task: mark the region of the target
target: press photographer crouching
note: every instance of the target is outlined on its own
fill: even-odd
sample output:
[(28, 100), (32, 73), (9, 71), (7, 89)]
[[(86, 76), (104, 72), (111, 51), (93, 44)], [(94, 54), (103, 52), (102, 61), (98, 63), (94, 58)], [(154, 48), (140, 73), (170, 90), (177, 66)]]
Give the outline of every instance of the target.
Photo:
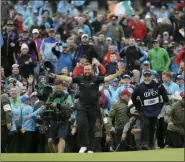
[[(71, 108), (72, 100), (70, 95), (64, 92), (63, 87), (63, 82), (56, 80), (55, 79), (54, 85), (55, 83), (55, 87), (53, 88), (46, 85), (43, 85), (43, 89), (42, 94), (43, 95), (40, 99), (42, 102), (43, 100), (46, 106), (46, 109), (42, 116), (42, 120), (50, 120), (49, 123), (51, 124), (49, 137), (50, 136), (51, 137), (53, 145), (53, 148), (49, 148), (51, 149), (49, 150), (53, 149), (55, 153), (60, 153), (64, 152), (65, 146), (65, 139), (67, 135), (68, 129), (69, 119), (71, 116), (72, 111)], [(53, 89), (55, 89), (55, 92), (53, 92)]]

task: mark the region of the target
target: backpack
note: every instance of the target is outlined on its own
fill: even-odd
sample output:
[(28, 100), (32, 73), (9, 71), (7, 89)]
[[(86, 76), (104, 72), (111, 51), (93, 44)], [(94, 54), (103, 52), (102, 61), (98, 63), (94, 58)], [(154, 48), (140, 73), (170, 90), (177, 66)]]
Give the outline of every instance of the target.
[(102, 91), (101, 89), (99, 103), (101, 108), (104, 109), (108, 106), (108, 99), (106, 95), (104, 93), (104, 88)]

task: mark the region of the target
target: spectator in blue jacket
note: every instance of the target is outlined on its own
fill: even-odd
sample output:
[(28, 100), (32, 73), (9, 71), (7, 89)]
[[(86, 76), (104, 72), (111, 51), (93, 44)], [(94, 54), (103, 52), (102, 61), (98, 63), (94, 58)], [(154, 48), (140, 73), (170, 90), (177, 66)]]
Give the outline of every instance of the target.
[(109, 81), (109, 86), (108, 90), (110, 95), (111, 103), (112, 106), (113, 100), (115, 98), (113, 98), (115, 95), (118, 88), (119, 82), (120, 81), (116, 78), (111, 81)]
[(78, 20), (78, 29), (82, 29), (84, 33), (88, 35), (90, 38), (91, 36), (91, 32), (90, 28), (86, 25), (84, 24), (84, 20), (85, 21), (83, 17), (79, 17)]
[(23, 5), (23, 1), (21, 0), (22, 1), (18, 1), (18, 3), (15, 7), (16, 12), (21, 14), (24, 15), (25, 11), (25, 6)]
[(50, 61), (53, 66), (53, 72), (56, 73), (57, 71), (57, 58), (52, 52), (52, 48), (55, 43), (60, 42), (55, 38), (56, 34), (56, 32), (52, 27), (49, 31), (49, 37), (44, 39), (43, 40), (41, 44), (40, 51), (40, 55), (42, 56), (42, 60), (46, 61)]
[(32, 0), (32, 5), (33, 9), (38, 9), (44, 5), (44, 1), (42, 0), (34, 0), (33, 2)]
[(52, 9), (50, 6), (49, 1), (45, 1), (45, 2), (44, 6), (40, 8), (39, 12), (39, 16), (41, 16), (46, 9), (49, 13), (49, 15), (51, 18), (53, 14)]
[(70, 15), (74, 17), (77, 15), (78, 11), (75, 7), (75, 5), (71, 4), (70, 9), (69, 7)]
[(69, 11), (70, 7), (70, 6), (68, 2), (66, 1), (68, 0), (63, 0), (59, 1), (59, 3), (57, 5), (57, 12), (64, 16), (66, 15), (68, 9)]
[(184, 76), (182, 75), (178, 75), (176, 79), (176, 82), (179, 86), (180, 92), (184, 92), (185, 88), (184, 90), (185, 87), (184, 86)]
[(85, 2), (85, 0), (76, 0), (78, 1), (74, 0), (70, 3), (73, 4), (77, 7), (77, 9), (81, 11)]
[(180, 89), (178, 85), (172, 81), (172, 76), (170, 72), (165, 72), (165, 70), (162, 74), (162, 77), (163, 85), (168, 93), (169, 95), (176, 94), (180, 94)]
[(52, 52), (56, 55), (57, 59), (58, 57), (57, 70), (59, 74), (63, 68), (66, 67), (68, 68), (71, 73), (73, 70), (73, 56), (70, 52), (69, 54), (68, 46), (65, 42), (62, 46), (63, 48), (63, 52), (58, 51), (55, 49), (58, 44), (54, 44), (56, 45), (52, 48)]
[(130, 85), (131, 81), (131, 77), (129, 75), (125, 74), (122, 78), (122, 82), (123, 84), (118, 88), (117, 89), (113, 98), (113, 103), (115, 103), (118, 99), (122, 91), (126, 89), (131, 93), (133, 93), (133, 91), (134, 91), (132, 86)]
[[(17, 136), (17, 141), (15, 142), (19, 145), (16, 145), (17, 149), (22, 153), (28, 153), (32, 152), (32, 144), (36, 141), (33, 141), (34, 131), (35, 133), (36, 124), (35, 117), (43, 112), (44, 106), (34, 111), (33, 107), (29, 106), (27, 103), (27, 102), (29, 98), (28, 96), (21, 96), (20, 99), (21, 103), (20, 103), (19, 107), (16, 108), (12, 107), (12, 113), (15, 118), (14, 119), (16, 120), (13, 120), (13, 126), (11, 132), (13, 129), (19, 132), (17, 132), (18, 135), (20, 131), (21, 132), (20, 136)], [(19, 123), (16, 121), (20, 121), (19, 124), (19, 125), (15, 123)]]

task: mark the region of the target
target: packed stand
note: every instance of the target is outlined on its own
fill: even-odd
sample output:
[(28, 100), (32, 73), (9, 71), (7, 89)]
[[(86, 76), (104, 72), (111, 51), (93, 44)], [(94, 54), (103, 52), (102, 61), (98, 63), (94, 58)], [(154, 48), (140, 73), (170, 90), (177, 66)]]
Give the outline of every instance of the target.
[[(89, 2), (84, 0), (78, 1), (47, 1), (2, 1), (1, 34), (1, 136), (1, 152), (6, 153), (47, 153), (78, 152), (82, 153), (147, 150), (161, 148), (184, 148), (184, 109), (185, 105), (184, 84), (185, 40), (185, 1), (172, 0), (166, 3), (158, 2), (133, 2), (134, 14), (114, 15), (107, 11), (118, 2), (105, 0)], [(139, 10), (134, 7), (134, 3), (139, 3), (144, 9)]]

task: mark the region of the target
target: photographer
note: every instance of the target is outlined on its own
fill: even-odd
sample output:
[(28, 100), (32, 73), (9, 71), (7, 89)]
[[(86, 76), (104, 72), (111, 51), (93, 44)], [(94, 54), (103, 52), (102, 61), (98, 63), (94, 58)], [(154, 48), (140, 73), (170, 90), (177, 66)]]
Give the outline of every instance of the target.
[[(50, 106), (54, 109), (57, 108), (59, 109), (59, 114), (54, 114), (52, 117), (51, 125), (51, 129), (50, 131), (53, 144), (53, 148), (56, 154), (57, 153), (63, 153), (65, 149), (65, 139), (67, 135), (68, 130), (69, 120), (70, 116), (65, 116), (67, 115), (62, 113), (64, 112), (60, 111), (61, 110), (65, 108), (69, 110), (70, 110), (70, 105), (72, 104), (72, 100), (70, 95), (64, 93), (62, 83), (61, 81), (55, 81), (55, 85), (56, 91), (54, 95), (54, 100), (55, 102), (52, 102)], [(56, 101), (58, 98), (59, 102), (56, 102)], [(67, 114), (70, 115), (72, 114)]]

